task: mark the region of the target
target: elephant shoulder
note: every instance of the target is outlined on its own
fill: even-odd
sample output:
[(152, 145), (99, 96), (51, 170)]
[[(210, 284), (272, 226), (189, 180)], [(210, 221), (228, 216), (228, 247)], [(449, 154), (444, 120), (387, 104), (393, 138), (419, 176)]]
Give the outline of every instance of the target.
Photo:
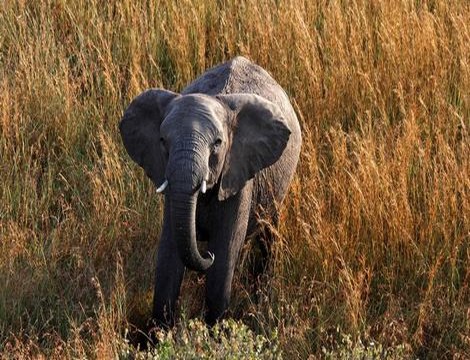
[(227, 93), (238, 93), (255, 94), (279, 106), (285, 115), (290, 106), (290, 102), (288, 97), (284, 90), (280, 85), (267, 70), (247, 59), (240, 56), (233, 59), (232, 62), (230, 76), (226, 88)]
[(229, 81), (231, 70), (231, 61), (230, 61), (211, 68), (202, 74), (187, 86), (182, 92), (182, 94), (202, 93), (209, 95), (215, 95), (219, 94), (224, 93), (224, 89)]
[(279, 86), (271, 76), (262, 68), (243, 56), (237, 56), (226, 62), (211, 68), (202, 74), (185, 88), (181, 94), (202, 93), (210, 95), (238, 93), (252, 93), (263, 96), (260, 87), (269, 86)]

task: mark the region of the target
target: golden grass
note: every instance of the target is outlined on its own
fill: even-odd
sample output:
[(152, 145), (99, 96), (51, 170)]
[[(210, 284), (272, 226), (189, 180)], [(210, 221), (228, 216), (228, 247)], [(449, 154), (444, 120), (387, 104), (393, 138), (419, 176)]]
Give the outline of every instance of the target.
[[(13, 0), (2, 3), (0, 20), (0, 349), (6, 357), (115, 357), (126, 328), (132, 323), (142, 326), (150, 312), (154, 257), (161, 219), (161, 205), (144, 173), (127, 157), (117, 130), (117, 123), (128, 102), (146, 87), (159, 86), (178, 91), (209, 67), (239, 54), (245, 55), (270, 71), (291, 97), (302, 124), (304, 141), (298, 172), (283, 210), (272, 273), (262, 288), (259, 302), (255, 302), (242, 266), (237, 277), (231, 314), (249, 324), (257, 333), (268, 334), (277, 329), (285, 358), (321, 356), (321, 348), (330, 346), (336, 327), (356, 338), (372, 339), (388, 346), (404, 345), (410, 358), (470, 358), (470, 139), (470, 5), (467, 1), (443, 0), (311, 1), (307, 0), (183, 1), (158, 0), (113, 2), (52, 0), (38, 1)], [(185, 290), (181, 301), (191, 315), (200, 315), (201, 308)], [(183, 286), (200, 292), (189, 281)]]

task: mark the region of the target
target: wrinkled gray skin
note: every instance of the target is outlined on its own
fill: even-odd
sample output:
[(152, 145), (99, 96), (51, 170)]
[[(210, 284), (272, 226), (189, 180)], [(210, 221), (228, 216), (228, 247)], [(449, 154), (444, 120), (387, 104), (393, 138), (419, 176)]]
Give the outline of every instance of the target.
[[(233, 274), (242, 244), (247, 237), (259, 236), (260, 230), (256, 216), (268, 217), (277, 222), (276, 207), (283, 199), (295, 170), (301, 146), (301, 134), (297, 118), (285, 92), (265, 70), (242, 57), (236, 58), (207, 71), (179, 94), (159, 89), (149, 89), (135, 98), (125, 112), (120, 124), (120, 129), (124, 144), (131, 158), (142, 167), (158, 188), (167, 178), (169, 185), (164, 191), (165, 201), (163, 226), (158, 250), (153, 311), (153, 316), (159, 326), (171, 326), (174, 321), (175, 307), (185, 267), (206, 273), (206, 321), (211, 325), (223, 315), (229, 304)], [(198, 251), (197, 240), (208, 241), (208, 253), (202, 254)], [(207, 180), (207, 191), (203, 194), (200, 188), (203, 180)]]

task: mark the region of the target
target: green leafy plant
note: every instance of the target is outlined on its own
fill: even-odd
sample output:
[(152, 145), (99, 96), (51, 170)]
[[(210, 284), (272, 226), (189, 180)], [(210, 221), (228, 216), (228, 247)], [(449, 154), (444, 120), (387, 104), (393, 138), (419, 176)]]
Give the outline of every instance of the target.
[(130, 345), (128, 341), (123, 342), (119, 355), (120, 359), (160, 359), (164, 360), (177, 359), (282, 359), (276, 332), (268, 339), (254, 333), (244, 323), (226, 319), (209, 329), (201, 320), (190, 320), (179, 325), (175, 330), (155, 332), (156, 344), (148, 344), (148, 350), (143, 351)]

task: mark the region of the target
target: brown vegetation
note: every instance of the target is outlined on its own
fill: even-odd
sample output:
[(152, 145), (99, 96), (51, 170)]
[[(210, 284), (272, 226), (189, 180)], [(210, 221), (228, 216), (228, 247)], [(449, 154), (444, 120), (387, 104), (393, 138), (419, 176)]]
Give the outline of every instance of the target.
[[(402, 345), (410, 358), (470, 358), (470, 97), (470, 6), (467, 1), (449, 0), (322, 0), (250, 0), (238, 1), (186, 0), (110, 1), (3, 1), (0, 19), (0, 352), (20, 356), (115, 357), (131, 324), (141, 326), (150, 313), (154, 258), (161, 217), (161, 202), (147, 178), (125, 153), (116, 127), (124, 108), (134, 96), (147, 87), (164, 87), (177, 92), (207, 68), (239, 54), (247, 56), (271, 72), (291, 97), (303, 128), (304, 143), (297, 174), (282, 212), (273, 268), (256, 301), (246, 275), (250, 260), (247, 248), (236, 282), (231, 315), (249, 324), (256, 333), (268, 335), (276, 330), (285, 358), (322, 356), (322, 348), (334, 348), (336, 329), (357, 339), (380, 342), (385, 348)], [(192, 273), (184, 286), (182, 305), (189, 316), (200, 316), (201, 304), (194, 304), (194, 291), (200, 292), (199, 279)]]

